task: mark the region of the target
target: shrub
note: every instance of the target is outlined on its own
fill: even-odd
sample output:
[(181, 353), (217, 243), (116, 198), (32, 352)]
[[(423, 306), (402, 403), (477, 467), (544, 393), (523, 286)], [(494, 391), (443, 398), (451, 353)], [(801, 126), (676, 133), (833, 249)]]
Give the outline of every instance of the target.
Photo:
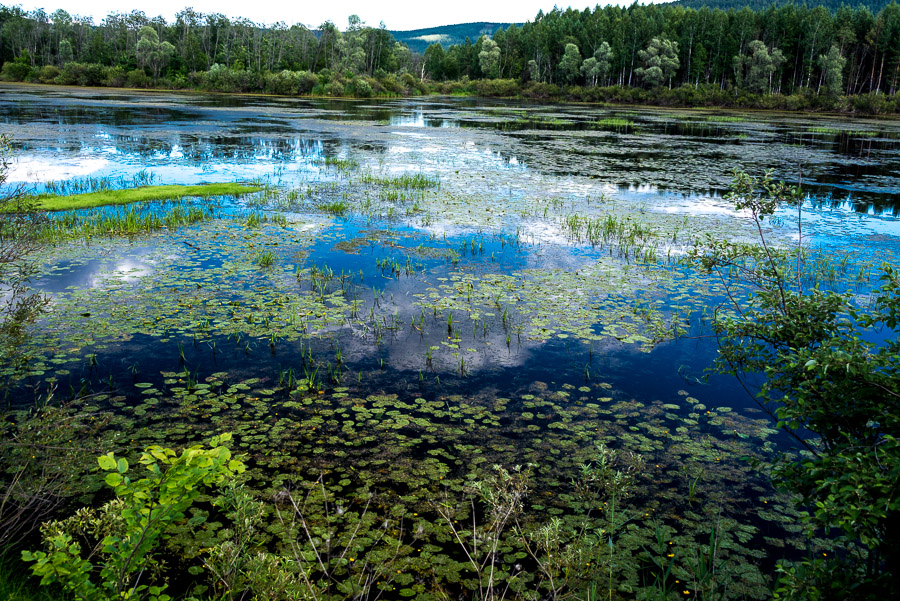
[(400, 79), (401, 83), (405, 86), (408, 92), (418, 88), (419, 81), (411, 74), (407, 72), (400, 75)]
[[(22, 552), (22, 560), (33, 563), (32, 572), (42, 578), (41, 584), (59, 583), (79, 598), (88, 600), (141, 598), (148, 594), (151, 601), (169, 601), (170, 597), (162, 593), (167, 585), (152, 586), (152, 571), (160, 565), (153, 555), (159, 553), (159, 543), (173, 525), (184, 520), (195, 527), (205, 520), (196, 515), (188, 520), (186, 513), (204, 488), (218, 487), (230, 482), (246, 468), (241, 461), (233, 458), (229, 450), (220, 444), (230, 440), (230, 433), (211, 439), (209, 450), (198, 445), (185, 450), (179, 455), (174, 451), (157, 446), (147, 447), (138, 462), (150, 472), (145, 478), (134, 479), (127, 460), (109, 453), (98, 458), (99, 467), (107, 473), (104, 481), (115, 490), (117, 498), (98, 509), (84, 508), (65, 520), (45, 524), (41, 530), (46, 551)], [(93, 549), (82, 549), (82, 544), (91, 539), (97, 540)]]
[(96, 63), (89, 63), (69, 62), (63, 68), (60, 74), (56, 79), (56, 83), (67, 85), (90, 86), (100, 86), (104, 84), (104, 67)]
[(327, 96), (343, 96), (345, 93), (345, 89), (344, 84), (339, 81), (333, 81), (324, 86), (323, 93)]
[(493, 79), (489, 80), (481, 80), (476, 82), (476, 89), (480, 95), (490, 97), (508, 97), (515, 96), (518, 92), (518, 84), (516, 80), (510, 79)]
[(24, 81), (31, 69), (30, 65), (19, 62), (5, 62), (0, 73), (0, 79), (7, 81)]
[(42, 83), (53, 83), (60, 74), (60, 70), (56, 66), (52, 65), (47, 65), (41, 68), (39, 78)]
[(785, 250), (766, 244), (761, 221), (774, 213), (780, 202), (799, 206), (804, 197), (802, 190), (774, 183), (767, 173), (761, 180), (736, 171), (729, 197), (738, 209), (747, 211), (760, 232), (761, 246), (709, 239), (705, 248), (693, 254), (699, 265), (721, 274), (734, 267), (743, 283), (749, 284), (753, 292), (743, 299), (726, 290), (735, 310), (730, 316), (713, 318), (719, 345), (718, 370), (735, 375), (764, 374), (766, 378), (756, 396), (760, 402), (807, 450), (798, 460), (784, 455), (774, 466), (775, 483), (796, 495), (801, 510), (807, 511), (809, 524), (823, 528), (854, 550), (843, 560), (829, 559), (779, 565), (783, 576), (777, 590), (780, 599), (819, 599), (836, 577), (849, 578), (860, 593), (849, 598), (888, 598), (900, 559), (896, 541), (900, 536), (900, 366), (896, 359), (900, 350), (900, 275), (889, 265), (883, 266), (882, 287), (863, 308), (856, 305), (851, 295), (804, 287), (801, 272), (801, 249)]
[(364, 79), (356, 79), (352, 82), (353, 92), (354, 96), (362, 98), (369, 98), (373, 96), (374, 91), (370, 83)]
[(151, 78), (146, 74), (144, 70), (139, 68), (129, 71), (125, 79), (128, 87), (139, 88), (144, 88), (149, 87), (152, 83)]

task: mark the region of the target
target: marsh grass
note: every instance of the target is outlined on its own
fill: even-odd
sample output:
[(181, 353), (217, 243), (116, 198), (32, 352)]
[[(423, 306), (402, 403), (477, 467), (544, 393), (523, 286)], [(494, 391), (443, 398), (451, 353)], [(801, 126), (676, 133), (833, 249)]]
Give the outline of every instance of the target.
[(359, 162), (353, 159), (333, 157), (325, 157), (323, 160), (315, 161), (314, 164), (334, 168), (339, 171), (349, 171), (358, 167), (359, 166)]
[(62, 196), (120, 189), (142, 187), (152, 185), (157, 178), (147, 170), (142, 170), (130, 177), (125, 176), (115, 177), (110, 176), (96, 177), (77, 177), (66, 180), (46, 182), (42, 187), (45, 194)]
[(618, 247), (619, 254), (625, 257), (632, 256), (645, 262), (655, 262), (657, 258), (656, 251), (657, 237), (652, 228), (645, 224), (626, 217), (620, 218), (611, 214), (596, 218), (584, 217), (575, 214), (566, 217), (563, 222), (564, 228), (571, 239), (577, 242), (589, 242), (592, 246), (605, 245), (614, 245)]
[(165, 229), (172, 229), (208, 220), (216, 217), (216, 208), (212, 206), (200, 206), (179, 202), (167, 207), (152, 203), (147, 203), (126, 207), (104, 208), (83, 212), (64, 213), (49, 220), (36, 234), (36, 238), (43, 243), (59, 243), (70, 240), (86, 239), (105, 236), (134, 235)]
[(327, 213), (340, 217), (344, 216), (349, 210), (348, 204), (342, 200), (333, 201), (322, 203), (319, 207), (320, 209)]
[(809, 128), (811, 133), (834, 135), (846, 134), (855, 137), (872, 137), (877, 136), (879, 132), (872, 130), (845, 130), (837, 128), (816, 126), (818, 127)]
[(257, 192), (264, 189), (260, 186), (253, 186), (236, 183), (216, 183), (214, 184), (147, 186), (114, 190), (104, 190), (72, 195), (51, 194), (38, 196), (35, 200), (35, 209), (46, 211), (64, 211), (114, 205), (120, 205), (161, 200), (175, 200), (187, 197), (198, 197), (207, 198), (217, 196), (235, 196)]
[(743, 122), (747, 120), (741, 116), (729, 115), (713, 115), (707, 117), (707, 121), (717, 123), (732, 123)]
[(404, 174), (397, 176), (380, 177), (369, 173), (362, 175), (361, 183), (369, 185), (375, 185), (384, 187), (404, 189), (417, 189), (421, 190), (440, 187), (440, 180), (421, 174)]
[(630, 127), (634, 126), (634, 122), (625, 118), (617, 117), (610, 117), (608, 118), (601, 119), (593, 123), (594, 127), (613, 127), (615, 128)]
[(275, 262), (275, 254), (271, 251), (261, 251), (256, 253), (253, 257), (253, 263), (258, 266), (265, 268), (269, 268), (273, 266)]

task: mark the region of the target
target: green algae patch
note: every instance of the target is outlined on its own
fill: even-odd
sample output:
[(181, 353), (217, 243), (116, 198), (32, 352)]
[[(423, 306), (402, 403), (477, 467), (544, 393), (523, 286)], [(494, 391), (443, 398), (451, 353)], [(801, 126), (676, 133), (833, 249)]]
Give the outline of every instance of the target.
[(35, 209), (47, 211), (61, 211), (162, 200), (173, 200), (190, 197), (237, 196), (261, 191), (264, 187), (235, 183), (213, 183), (211, 184), (185, 185), (160, 185), (114, 190), (106, 190), (74, 195), (49, 195), (36, 197)]

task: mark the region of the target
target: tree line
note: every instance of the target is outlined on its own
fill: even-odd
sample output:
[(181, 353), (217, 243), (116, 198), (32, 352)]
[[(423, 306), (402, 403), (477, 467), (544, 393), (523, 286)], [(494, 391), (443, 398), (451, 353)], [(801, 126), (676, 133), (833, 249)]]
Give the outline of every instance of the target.
[[(865, 6), (842, 6), (833, 12), (821, 5), (773, 4), (761, 10), (742, 9), (691, 8), (678, 4), (612, 6), (539, 12), (533, 21), (445, 48), (436, 42), (420, 56), (395, 39), (384, 27), (370, 27), (353, 15), (343, 32), (330, 20), (314, 31), (302, 25), (267, 25), (184, 9), (170, 22), (138, 11), (110, 14), (99, 23), (59, 10), (52, 13), (0, 6), (0, 56), (3, 79), (86, 85), (184, 87), (223, 91), (260, 91), (282, 94), (369, 95), (447, 92), (565, 96), (580, 99), (610, 99), (590, 89), (648, 90), (701, 89), (714, 96), (716, 90), (740, 92), (760, 97), (805, 94), (836, 96), (896, 94), (900, 76), (900, 7), (893, 1), (875, 14)], [(502, 80), (507, 83), (484, 85), (483, 80)]]
[(492, 38), (444, 49), (435, 44), (425, 52), (426, 73), (436, 79), (496, 77), (538, 81), (556, 84), (643, 86), (713, 85), (744, 87), (753, 92), (790, 94), (804, 88), (849, 95), (876, 92), (896, 93), (900, 74), (900, 7), (893, 1), (875, 15), (865, 5), (854, 8), (843, 6), (832, 13), (826, 7), (788, 4), (755, 11), (746, 7), (739, 10), (695, 9), (673, 4), (596, 7), (592, 10), (555, 9), (538, 15), (534, 21), (495, 32)]

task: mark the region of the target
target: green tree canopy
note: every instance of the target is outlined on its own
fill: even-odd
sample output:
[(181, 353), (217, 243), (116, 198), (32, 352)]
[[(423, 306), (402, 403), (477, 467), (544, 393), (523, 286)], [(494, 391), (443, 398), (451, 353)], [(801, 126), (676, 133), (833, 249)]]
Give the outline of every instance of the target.
[(652, 86), (659, 86), (668, 81), (671, 87), (671, 78), (680, 65), (678, 54), (678, 43), (663, 37), (653, 37), (646, 49), (638, 52), (639, 57), (643, 63), (643, 67), (636, 69), (635, 73), (643, 82)]
[(499, 71), (501, 52), (499, 46), (490, 38), (484, 37), (482, 41), (482, 49), (478, 56), (479, 63), (481, 70), (486, 77), (491, 78), (497, 78), (499, 75)]
[(160, 70), (167, 65), (175, 50), (174, 46), (166, 41), (160, 42), (159, 37), (155, 29), (149, 26), (143, 26), (140, 31), (135, 53), (140, 64), (151, 69), (154, 79), (158, 78)]
[(559, 69), (561, 80), (565, 83), (572, 83), (578, 75), (582, 60), (579, 48), (574, 44), (570, 43), (565, 46), (564, 54), (559, 64)]
[(755, 93), (764, 93), (772, 90), (773, 77), (778, 71), (785, 60), (781, 50), (775, 49), (770, 54), (764, 42), (755, 39), (748, 45), (748, 54), (735, 56), (733, 61), (737, 86), (743, 86)]

